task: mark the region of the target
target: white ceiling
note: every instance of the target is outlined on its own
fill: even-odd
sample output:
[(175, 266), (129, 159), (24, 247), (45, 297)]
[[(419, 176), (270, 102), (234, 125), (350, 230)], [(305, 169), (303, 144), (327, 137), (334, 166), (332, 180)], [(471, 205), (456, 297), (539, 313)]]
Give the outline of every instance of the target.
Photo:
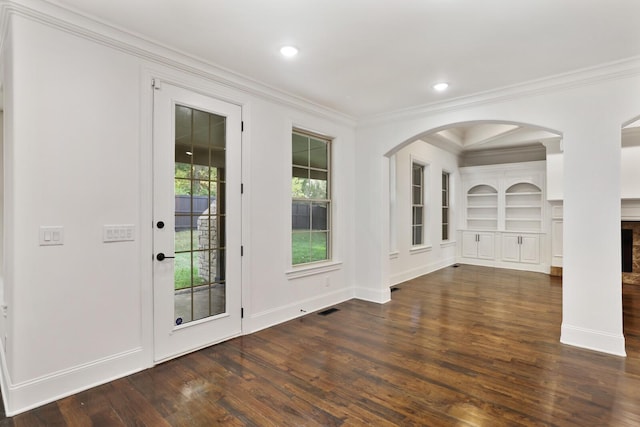
[[(57, 3), (262, 83), (358, 118), (474, 94), (640, 55), (640, 0), (56, 0)], [(287, 61), (277, 52), (283, 44), (293, 44), (301, 50), (298, 56)], [(434, 92), (430, 85), (445, 80), (452, 85), (445, 93)]]

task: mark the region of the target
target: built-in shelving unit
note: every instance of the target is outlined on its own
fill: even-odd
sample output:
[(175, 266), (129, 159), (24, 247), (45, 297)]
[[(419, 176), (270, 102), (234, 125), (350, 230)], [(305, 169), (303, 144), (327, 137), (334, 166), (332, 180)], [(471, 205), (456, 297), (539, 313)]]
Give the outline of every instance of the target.
[(544, 272), (548, 272), (549, 265), (547, 232), (548, 234), (547, 216), (548, 204), (545, 193), (545, 161), (463, 167), (460, 171), (462, 188), (460, 202), (463, 206), (462, 213), (465, 218), (462, 223), (463, 227), (458, 232), (458, 240), (461, 244), (457, 255), (460, 262), (478, 265)]
[(528, 183), (518, 183), (509, 187), (505, 193), (505, 230), (510, 231), (525, 231), (538, 232), (542, 230), (543, 209), (542, 198), (542, 190), (534, 184)]
[(497, 190), (489, 185), (480, 184), (470, 188), (467, 193), (467, 226), (469, 229), (490, 230), (497, 230), (498, 224), (498, 194)]

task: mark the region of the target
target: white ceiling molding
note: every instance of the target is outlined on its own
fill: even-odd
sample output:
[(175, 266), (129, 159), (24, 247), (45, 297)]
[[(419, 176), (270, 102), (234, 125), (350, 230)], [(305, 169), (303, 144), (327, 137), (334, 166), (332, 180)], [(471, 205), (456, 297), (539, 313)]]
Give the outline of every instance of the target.
[(368, 127), (396, 121), (422, 117), (426, 115), (443, 113), (531, 96), (595, 84), (603, 81), (620, 79), (640, 74), (640, 55), (632, 58), (621, 60), (534, 80), (440, 102), (426, 104), (381, 114), (361, 118), (357, 121), (359, 127)]
[(511, 124), (493, 124), (481, 124), (468, 128), (465, 134), (465, 140), (464, 144), (466, 149), (475, 148), (478, 146), (485, 145), (491, 142), (518, 131), (521, 127)]
[(640, 146), (640, 127), (636, 126), (637, 127), (628, 127), (622, 129), (622, 147), (636, 147)]
[[(501, 35), (478, 22), (496, 17), (490, 12), (466, 23), (469, 31), (476, 29), (475, 39), (485, 36), (486, 43), (476, 46), (475, 55), (496, 55), (488, 64), (521, 66), (512, 73), (505, 72), (505, 78), (481, 79), (485, 84), (475, 84), (468, 78), (474, 67), (457, 65), (468, 56), (464, 31), (454, 35), (447, 27), (432, 26), (430, 36), (444, 34), (445, 49), (432, 53), (419, 74), (415, 72), (417, 60), (427, 56), (405, 55), (403, 51), (380, 45), (380, 40), (401, 42), (411, 52), (429, 52), (431, 37), (416, 33), (414, 27), (402, 24), (434, 16), (434, 9), (441, 12), (437, 22), (456, 21), (470, 9), (482, 14), (484, 9), (472, 0), (438, 4), (419, 4), (389, 10), (392, 0), (377, 0), (369, 12), (372, 17), (388, 20), (387, 24), (396, 29), (387, 35), (373, 34), (359, 38), (359, 33), (371, 27), (372, 18), (364, 19), (357, 5), (336, 0), (307, 5), (291, 0), (283, 1), (281, 7), (290, 6), (291, 14), (282, 15), (259, 0), (227, 3), (216, 13), (223, 2), (197, 2), (186, 5), (170, 0), (155, 0), (153, 4), (140, 0), (87, 1), (83, 0), (0, 0), (4, 31), (8, 15), (17, 14), (156, 63), (305, 112), (309, 112), (347, 124), (365, 127), (381, 123), (477, 106), (640, 74), (640, 59), (633, 18), (640, 7), (631, 0), (614, 9), (603, 3), (576, 11), (569, 5), (547, 0), (517, 8), (519, 14), (503, 16), (512, 18), (505, 27), (505, 35), (520, 34), (519, 22), (547, 22), (551, 16), (559, 20), (568, 15), (576, 18), (570, 25), (557, 27), (556, 38), (545, 32), (523, 44), (517, 40), (495, 39)], [(503, 40), (507, 48), (532, 49), (545, 57), (552, 53), (545, 45), (556, 40), (554, 54), (564, 65), (553, 68), (553, 63), (541, 68), (554, 75), (531, 79), (546, 71), (526, 72), (540, 65), (533, 55), (514, 60), (508, 51), (494, 48)], [(442, 93), (435, 98), (431, 90), (423, 92), (434, 80), (424, 83), (424, 72), (440, 66), (456, 68), (441, 72), (458, 73), (464, 82), (451, 81), (448, 99)], [(270, 42), (282, 46), (282, 38), (303, 36), (300, 55), (285, 67), (271, 56)], [(579, 37), (581, 30), (589, 31), (593, 15), (602, 19), (602, 34), (612, 36), (599, 38), (599, 42), (570, 56), (564, 55), (564, 49), (584, 44)], [(319, 37), (317, 31), (325, 21), (336, 23), (326, 37)], [(300, 25), (298, 18), (312, 10), (322, 16), (312, 16), (310, 25)], [(292, 23), (291, 34), (283, 35), (282, 23)], [(231, 49), (220, 49), (221, 44), (207, 40), (227, 41)], [(166, 28), (184, 27), (180, 37)], [(334, 38), (341, 35), (346, 42), (336, 48)], [(248, 5), (265, 15), (246, 13)], [(176, 14), (173, 26), (161, 24), (174, 17), (171, 13)], [(209, 25), (210, 16), (217, 18), (217, 25)], [(188, 28), (189, 19), (200, 23)], [(443, 99), (435, 102), (423, 102), (427, 99)], [(233, 37), (240, 30), (244, 37)], [(410, 105), (406, 108), (395, 108), (399, 105)], [(383, 111), (371, 115), (367, 111)]]
[(355, 127), (355, 118), (341, 112), (331, 109), (295, 95), (267, 85), (235, 72), (178, 51), (170, 47), (148, 40), (141, 35), (132, 33), (120, 28), (99, 21), (86, 15), (55, 4), (38, 0), (0, 0), (1, 31), (2, 37), (0, 44), (4, 43), (10, 15), (17, 15), (135, 56), (144, 60), (164, 65), (249, 94), (299, 110), (308, 112)]

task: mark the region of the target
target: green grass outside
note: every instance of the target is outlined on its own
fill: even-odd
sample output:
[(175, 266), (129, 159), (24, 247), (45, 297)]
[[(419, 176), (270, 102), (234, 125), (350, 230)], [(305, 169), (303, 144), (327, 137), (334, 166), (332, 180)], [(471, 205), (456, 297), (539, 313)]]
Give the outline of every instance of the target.
[[(292, 234), (292, 261), (293, 265), (319, 261), (327, 259), (327, 237), (325, 233), (296, 232)], [(174, 262), (174, 278), (175, 290), (188, 288), (192, 286), (192, 271), (193, 273), (193, 286), (198, 286), (204, 284), (205, 280), (198, 275), (198, 253), (193, 254), (193, 261), (191, 258), (191, 253), (177, 253)], [(191, 233), (189, 230), (181, 231), (175, 233), (175, 246), (177, 250), (188, 250), (191, 246)]]
[(292, 264), (294, 265), (324, 260), (327, 260), (327, 234), (323, 232), (316, 233), (306, 232), (294, 232), (292, 235)]
[[(176, 290), (188, 288), (192, 286), (192, 279), (191, 274), (193, 270), (193, 286), (203, 285), (206, 281), (198, 275), (198, 253), (193, 253), (193, 261), (191, 258), (191, 253), (177, 253), (174, 262), (174, 285)], [(179, 250), (186, 250), (191, 247), (190, 241), (191, 237), (191, 233), (189, 229), (184, 231), (175, 232), (175, 247)]]

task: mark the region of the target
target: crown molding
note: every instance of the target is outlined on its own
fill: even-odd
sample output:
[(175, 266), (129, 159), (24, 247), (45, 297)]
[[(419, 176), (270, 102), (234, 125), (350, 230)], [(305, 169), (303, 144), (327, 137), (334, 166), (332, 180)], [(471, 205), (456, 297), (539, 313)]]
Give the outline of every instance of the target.
[(408, 120), (422, 117), (426, 115), (443, 113), (532, 96), (596, 84), (600, 82), (625, 78), (640, 75), (640, 56), (633, 57), (542, 78), (473, 94), (448, 100), (411, 107), (390, 112), (363, 117), (358, 120), (358, 127), (369, 127), (401, 120)]
[(503, 87), (453, 99), (411, 107), (390, 112), (361, 117), (355, 117), (263, 83), (220, 66), (181, 52), (143, 36), (104, 22), (51, 0), (0, 0), (0, 53), (7, 37), (10, 17), (17, 15), (137, 57), (143, 60), (163, 65), (251, 95), (301, 111), (317, 115), (353, 127), (365, 128), (400, 120), (419, 118), (427, 115), (449, 112), (546, 93), (594, 84), (603, 81), (619, 79), (640, 74), (640, 56), (625, 59), (513, 85)]
[(137, 57), (143, 60), (163, 65), (257, 97), (305, 112), (310, 113), (354, 127), (357, 123), (354, 117), (268, 85), (220, 66), (178, 51), (170, 47), (105, 22), (49, 0), (0, 0), (0, 48), (6, 38), (11, 16), (16, 15), (109, 47)]

